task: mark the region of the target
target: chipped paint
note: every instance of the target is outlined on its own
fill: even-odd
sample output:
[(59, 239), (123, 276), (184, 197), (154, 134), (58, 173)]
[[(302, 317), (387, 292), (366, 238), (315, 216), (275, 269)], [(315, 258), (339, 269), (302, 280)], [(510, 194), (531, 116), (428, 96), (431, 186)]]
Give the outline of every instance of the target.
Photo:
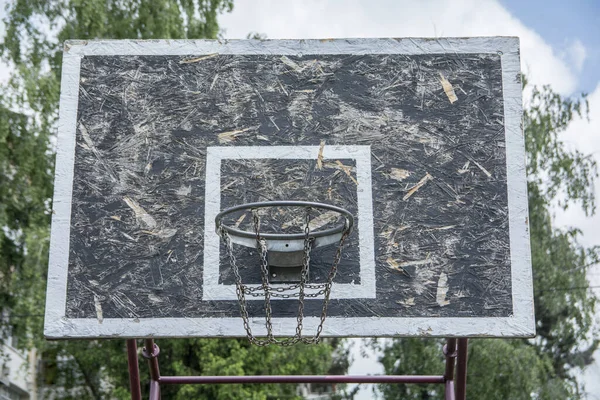
[(353, 177), (351, 171), (351, 167), (348, 166), (343, 164), (340, 160), (336, 160), (336, 163), (351, 180), (357, 185), (359, 184), (357, 180)]
[(391, 168), (389, 176), (391, 177), (389, 178), (399, 181), (403, 181), (411, 175), (410, 171), (404, 169), (396, 168)]
[(317, 167), (320, 171), (322, 169), (323, 165), (323, 151), (325, 146), (325, 142), (323, 139), (320, 143), (319, 150), (319, 152), (317, 156)]
[(439, 277), (437, 284), (436, 297), (436, 302), (441, 306), (446, 306), (451, 303), (447, 300), (446, 296), (449, 289), (448, 286), (448, 279), (447, 274), (442, 272)]
[(180, 64), (185, 64), (196, 63), (205, 60), (213, 58), (218, 56), (218, 54), (210, 54), (205, 56), (187, 59), (184, 59), (178, 62), (182, 63)]
[(415, 304), (415, 299), (414, 297), (410, 297), (405, 300), (403, 300), (397, 301), (397, 303), (403, 306), (407, 307), (414, 306)]
[(126, 204), (134, 211), (135, 217), (138, 221), (141, 224), (148, 228), (152, 229), (156, 227), (157, 223), (155, 219), (143, 208), (134, 200), (128, 197), (124, 197), (123, 199)]
[(451, 83), (446, 79), (444, 75), (440, 72), (440, 82), (442, 85), (444, 91), (447, 96), (450, 103), (455, 103), (458, 99), (455, 93), (455, 91)]
[(99, 324), (102, 324), (104, 317), (103, 319), (103, 315), (102, 306), (100, 300), (98, 296), (94, 294), (93, 298), (94, 300), (94, 306), (96, 314), (96, 318), (97, 318)]
[(430, 180), (434, 178), (428, 173), (426, 173), (426, 174), (419, 182), (409, 189), (407, 193), (403, 198), (404, 201), (406, 201)]
[(407, 275), (410, 276), (410, 275), (403, 267), (400, 262), (391, 258), (388, 258), (386, 261), (389, 267), (392, 269)]
[(302, 68), (295, 62), (291, 60), (287, 57), (286, 56), (282, 56), (280, 59), (284, 64), (291, 68), (296, 72), (302, 72), (303, 68)]
[(244, 129), (229, 131), (220, 133), (217, 135), (219, 143), (223, 144), (233, 142), (237, 137), (251, 129), (252, 128), (244, 128)]

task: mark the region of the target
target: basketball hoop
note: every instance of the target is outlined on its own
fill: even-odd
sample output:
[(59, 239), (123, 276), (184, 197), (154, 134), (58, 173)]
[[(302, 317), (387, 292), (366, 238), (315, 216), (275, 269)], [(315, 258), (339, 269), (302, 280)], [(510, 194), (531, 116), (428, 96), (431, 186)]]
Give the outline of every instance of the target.
[[(225, 243), (236, 282), (236, 292), (240, 305), (241, 314), (248, 339), (256, 345), (263, 346), (270, 344), (291, 345), (299, 342), (308, 343), (318, 343), (325, 319), (332, 285), (342, 253), (343, 243), (352, 230), (354, 219), (350, 212), (342, 208), (327, 204), (302, 201), (270, 201), (244, 204), (229, 208), (219, 213), (215, 218), (216, 231)], [(301, 207), (305, 209), (303, 233), (261, 233), (258, 209), (274, 207)], [(279, 341), (273, 337), (271, 297), (288, 298), (298, 298), (297, 326), (295, 337)], [(260, 256), (261, 285), (253, 287), (243, 284), (233, 247), (234, 243), (245, 247), (256, 248)], [(326, 282), (319, 284), (308, 283), (311, 249), (336, 244), (338, 245)], [(246, 295), (254, 297), (264, 297), (267, 334), (266, 339), (257, 339), (252, 333), (246, 303)], [(305, 298), (321, 298), (323, 302), (320, 321), (315, 336), (307, 338), (302, 336)], [(344, 217), (344, 221), (331, 228), (313, 232), (310, 228), (310, 214), (313, 209), (333, 211)], [(224, 217), (243, 210), (251, 211), (253, 219), (254, 232), (241, 230), (224, 224)], [(276, 284), (285, 282), (292, 283), (287, 285)], [(278, 276), (282, 272), (283, 278)]]

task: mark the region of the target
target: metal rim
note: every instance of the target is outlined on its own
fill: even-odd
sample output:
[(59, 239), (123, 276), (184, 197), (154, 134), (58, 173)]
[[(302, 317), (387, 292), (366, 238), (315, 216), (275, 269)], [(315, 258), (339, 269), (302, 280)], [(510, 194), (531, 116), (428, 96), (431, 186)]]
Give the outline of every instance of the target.
[[(313, 238), (328, 236), (342, 232), (351, 230), (354, 224), (354, 218), (350, 212), (343, 208), (323, 203), (303, 201), (269, 201), (265, 202), (258, 202), (243, 204), (226, 209), (217, 214), (215, 220), (217, 233), (221, 227), (231, 234), (242, 237), (251, 238), (256, 238), (256, 232), (244, 231), (222, 224), (223, 217), (234, 212), (244, 210), (250, 210), (258, 208), (279, 207), (279, 206), (290, 207), (296, 206), (303, 207), (308, 207), (333, 211), (337, 212), (345, 217), (347, 223), (331, 228), (315, 232), (311, 232), (309, 236)], [(268, 240), (288, 240), (305, 239), (305, 233), (284, 234), (280, 233), (260, 233), (261, 237)]]

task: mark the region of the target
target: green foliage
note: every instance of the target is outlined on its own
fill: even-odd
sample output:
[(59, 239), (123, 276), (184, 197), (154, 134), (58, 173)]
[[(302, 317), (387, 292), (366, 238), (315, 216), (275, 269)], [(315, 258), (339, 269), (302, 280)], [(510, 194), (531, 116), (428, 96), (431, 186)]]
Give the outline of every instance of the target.
[(542, 90), (534, 90), (531, 104), (524, 113), (527, 160), (529, 204), (529, 216), (534, 284), (534, 293), (538, 350), (552, 358), (555, 373), (560, 379), (569, 380), (571, 368), (583, 368), (592, 362), (592, 354), (598, 346), (598, 341), (594, 340), (586, 346), (587, 342), (593, 337), (593, 320), (597, 298), (587, 288), (589, 284), (587, 277), (588, 267), (598, 262), (598, 248), (584, 248), (577, 243), (580, 231), (576, 229), (560, 230), (552, 227), (551, 206), (558, 203), (564, 208), (578, 202), (587, 213), (593, 214), (595, 210), (594, 180), (597, 176), (597, 165), (593, 158), (567, 147), (560, 135), (575, 117), (587, 116), (587, 102), (584, 97), (579, 99), (565, 99), (546, 86)]
[[(597, 174), (597, 167), (593, 158), (567, 147), (561, 136), (574, 118), (587, 116), (587, 104), (585, 97), (572, 99), (564, 98), (547, 87), (532, 91), (532, 99), (524, 114), (529, 199), (529, 212), (537, 337), (534, 341), (522, 340), (478, 339), (471, 341), (467, 392), (468, 398), (498, 399), (579, 399), (582, 390), (573, 373), (593, 363), (592, 355), (600, 343), (594, 338), (593, 321), (597, 298), (587, 288), (589, 284), (586, 274), (589, 266), (598, 262), (598, 248), (584, 248), (577, 242), (581, 232), (576, 229), (560, 230), (552, 225), (551, 206), (556, 205), (566, 208), (577, 203), (591, 216), (595, 210), (593, 184)], [(442, 373), (441, 341), (435, 340), (399, 339), (382, 348), (382, 362), (386, 373), (401, 374), (423, 374)], [(386, 399), (442, 399), (443, 395), (441, 388), (433, 386), (415, 388), (382, 385), (381, 390)]]
[[(14, 68), (10, 83), (0, 91), (0, 223), (5, 229), (0, 231), (0, 308), (11, 310), (10, 319), (5, 321), (19, 336), (31, 340), (21, 342), (23, 346), (35, 346), (42, 355), (40, 382), (44, 387), (43, 397), (70, 399), (130, 398), (125, 343), (121, 340), (46, 342), (41, 335), (48, 253), (53, 160), (51, 145), (57, 126), (62, 54), (62, 43), (68, 39), (175, 39), (216, 38), (219, 32), (217, 16), (232, 9), (233, 0), (16, 0), (7, 7), (6, 34), (0, 48), (2, 59)], [(246, 340), (161, 340), (161, 370), (164, 375), (247, 375), (251, 374), (342, 373), (347, 370), (347, 354), (339, 353), (339, 341), (329, 341), (317, 346), (299, 345), (287, 348), (250, 346)], [(162, 398), (185, 399), (263, 399), (296, 397), (294, 385), (190, 385), (165, 387)], [(144, 391), (147, 391), (147, 366), (140, 362)]]
[(593, 186), (594, 179), (597, 175), (597, 164), (591, 155), (586, 155), (575, 149), (571, 149), (561, 140), (560, 136), (566, 129), (575, 117), (587, 116), (588, 104), (585, 96), (578, 98), (565, 98), (556, 93), (547, 85), (540, 89), (535, 87), (532, 92), (532, 98), (524, 113), (525, 134), (525, 143), (527, 155), (527, 175), (531, 186), (535, 186), (545, 200), (558, 200), (559, 204), (565, 209), (571, 204), (579, 202), (586, 213), (593, 213), (595, 209)]
[[(479, 399), (508, 399), (515, 400), (535, 398), (546, 399), (568, 398), (571, 388), (557, 381), (552, 371), (552, 365), (548, 357), (539, 354), (535, 347), (524, 341), (516, 340), (490, 340), (478, 339), (471, 341), (469, 348), (469, 370), (467, 392), (468, 398)], [(382, 362), (386, 373), (402, 375), (444, 375), (444, 358), (441, 350), (446, 341), (439, 339), (408, 338), (395, 340), (392, 345), (375, 345), (382, 353)], [(444, 388), (440, 385), (383, 385), (379, 387), (385, 399), (444, 399)]]
[(586, 341), (592, 336), (596, 299), (590, 291), (586, 290), (589, 284), (586, 275), (587, 267), (597, 262), (596, 249), (584, 249), (577, 244), (578, 231), (574, 229), (564, 231), (553, 229), (547, 203), (535, 185), (530, 183), (529, 187), (530, 209), (531, 245), (534, 280), (534, 287), (537, 339), (539, 350), (553, 358), (556, 373), (562, 378), (567, 378), (572, 367), (582, 368), (592, 362), (591, 355), (598, 346), (597, 339), (585, 346)]
[(509, 398), (516, 400), (536, 398), (537, 399), (563, 399), (572, 398), (573, 388), (567, 383), (560, 381), (553, 372), (552, 364), (548, 357), (539, 354), (536, 348), (524, 341), (516, 340), (473, 340), (469, 348), (469, 367), (471, 371), (468, 375), (469, 380), (467, 390), (468, 398), (503, 399)]
[[(166, 344), (171, 348), (168, 356), (172, 361), (169, 365), (172, 371), (166, 372), (175, 375), (256, 375), (279, 374), (299, 374), (304, 373), (321, 374), (326, 372), (331, 364), (332, 347), (324, 346), (298, 345), (287, 348), (275, 347), (257, 347), (251, 344), (246, 340), (234, 340), (196, 339), (191, 341), (191, 346), (182, 341), (170, 341)], [(168, 398), (187, 399), (250, 399), (265, 400), (269, 398), (295, 398), (295, 385), (271, 385), (235, 385), (209, 386), (205, 385), (187, 386), (175, 396)]]
[[(16, 337), (27, 338), (27, 326), (31, 324), (40, 329), (41, 325), (39, 316), (42, 312), (43, 299), (37, 291), (43, 291), (48, 250), (48, 227), (50, 219), (48, 200), (51, 196), (52, 185), (51, 176), (52, 157), (49, 152), (49, 145), (47, 135), (29, 133), (33, 131), (44, 132), (42, 128), (24, 115), (10, 111), (0, 106), (0, 228), (0, 274), (0, 316), (9, 310), (18, 322), (11, 325), (11, 330)], [(37, 299), (30, 301), (20, 301), (23, 292)], [(22, 345), (27, 345), (27, 341), (22, 340)], [(2, 320), (2, 325), (6, 324), (6, 320)]]
[[(206, 339), (172, 340), (163, 339), (157, 342), (161, 349), (159, 357), (161, 374), (165, 376), (184, 375), (242, 375), (293, 374), (325, 374), (335, 362), (332, 357), (336, 343), (330, 341), (320, 345), (298, 345), (285, 348), (279, 347), (256, 347), (244, 339)], [(99, 341), (74, 341), (47, 348), (44, 360), (44, 380), (47, 388), (56, 387), (64, 391), (62, 399), (86, 398), (103, 399), (109, 397), (126, 400), (130, 398), (124, 340), (103, 340)], [(297, 398), (295, 385), (184, 385), (162, 386), (161, 391), (164, 399), (251, 399), (262, 400), (282, 398)], [(148, 367), (140, 355), (139, 364), (142, 377), (142, 391), (145, 398), (148, 394)], [(105, 386), (107, 378), (111, 387)]]
[[(445, 370), (442, 348), (444, 341), (439, 339), (406, 338), (393, 340), (391, 344), (385, 343), (373, 342), (375, 349), (382, 352), (381, 360), (386, 374), (403, 375), (443, 375)], [(418, 385), (412, 384), (410, 385), (380, 385), (380, 390), (385, 399), (416, 399), (443, 398), (443, 387), (438, 384)]]

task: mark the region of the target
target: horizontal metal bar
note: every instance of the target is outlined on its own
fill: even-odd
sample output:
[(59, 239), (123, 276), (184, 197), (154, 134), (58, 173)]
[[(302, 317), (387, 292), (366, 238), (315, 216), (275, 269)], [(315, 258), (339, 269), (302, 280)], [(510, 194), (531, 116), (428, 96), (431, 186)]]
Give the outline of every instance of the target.
[(258, 383), (417, 383), (421, 384), (426, 383), (437, 383), (442, 384), (446, 382), (444, 376), (427, 376), (383, 375), (363, 376), (341, 375), (326, 376), (314, 375), (293, 375), (289, 376), (281, 375), (264, 375), (260, 376), (161, 376), (159, 382), (162, 384), (235, 384)]

